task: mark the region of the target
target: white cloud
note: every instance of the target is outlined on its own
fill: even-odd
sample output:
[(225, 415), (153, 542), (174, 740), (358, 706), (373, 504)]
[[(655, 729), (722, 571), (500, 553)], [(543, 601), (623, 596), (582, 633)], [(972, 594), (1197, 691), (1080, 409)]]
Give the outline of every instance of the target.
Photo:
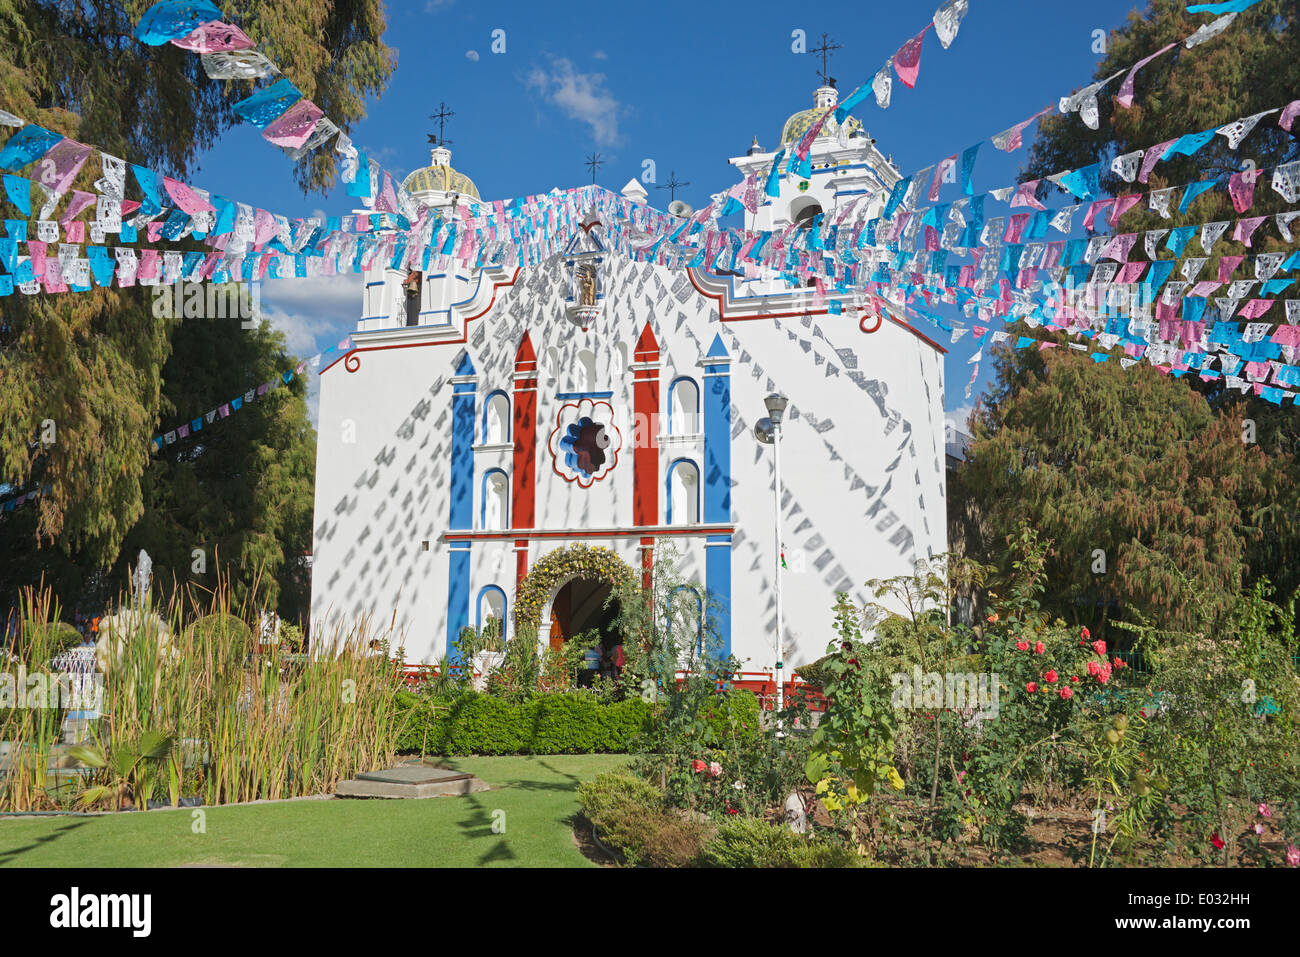
[(525, 81), (528, 88), (536, 91), (548, 102), (559, 108), (564, 115), (590, 126), (596, 145), (610, 145), (619, 141), (618, 116), (624, 107), (605, 87), (606, 76), (601, 73), (578, 73), (572, 62), (564, 58), (553, 58), (549, 72), (535, 67), (528, 75)]
[(454, 4), (454, 0), (427, 0), (425, 7), (425, 13), (434, 14), (450, 7)]
[(967, 403), (946, 412), (945, 417), (946, 430), (956, 430), (970, 435), (969, 418), (973, 408), (973, 403)]
[(598, 50), (594, 51), (592, 55), (594, 59), (601, 60), (608, 60), (608, 54), (602, 50)]
[[(288, 351), (302, 359), (306, 359), (341, 341), (355, 330), (361, 307), (360, 276), (344, 274), (331, 277), (316, 277), (270, 280), (263, 283), (261, 293), (263, 314), (273, 328), (284, 334)], [(311, 421), (317, 423), (319, 400), (318, 369), (305, 372), (308, 378), (308, 408)]]
[(466, 59), (472, 62), (479, 62), (480, 56), (476, 50), (471, 49), (466, 51)]

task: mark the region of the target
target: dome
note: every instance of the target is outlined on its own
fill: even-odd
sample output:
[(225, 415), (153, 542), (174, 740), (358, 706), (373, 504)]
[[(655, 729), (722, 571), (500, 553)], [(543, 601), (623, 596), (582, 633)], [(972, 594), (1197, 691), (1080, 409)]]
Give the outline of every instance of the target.
[[(834, 105), (838, 99), (838, 94), (833, 88), (825, 87), (816, 91), (814, 107), (794, 114), (787, 120), (782, 129), (779, 146), (784, 147), (798, 142), (825, 112), (828, 107)], [(839, 136), (840, 125), (832, 114), (822, 128), (818, 138)], [(851, 136), (862, 130), (862, 123), (850, 115), (844, 122)]]
[(429, 192), (457, 193), (481, 200), (477, 187), (467, 175), (454, 169), (449, 163), (450, 151), (443, 148), (433, 150), (432, 165), (414, 170), (405, 179), (402, 184), (405, 189), (414, 194)]

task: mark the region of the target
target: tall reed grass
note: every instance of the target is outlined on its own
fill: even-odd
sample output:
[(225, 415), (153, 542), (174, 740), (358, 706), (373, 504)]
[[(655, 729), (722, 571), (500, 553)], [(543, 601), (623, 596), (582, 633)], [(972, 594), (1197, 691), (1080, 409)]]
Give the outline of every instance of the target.
[[(259, 646), (248, 608), (231, 609), (229, 589), (221, 586), (200, 596), (176, 589), (165, 608), (132, 607), (129, 599), (117, 614), (102, 620), (96, 659), (103, 678), (102, 716), (91, 720), (83, 748), (56, 748), (66, 709), (0, 708), (0, 811), (27, 811), (82, 805), (116, 807), (156, 799), (175, 805), (181, 797), (199, 797), (208, 805), (329, 793), (341, 779), (391, 764), (402, 728), (395, 696), (403, 685), (390, 660), (369, 651), (370, 640), (380, 636), (366, 619), (313, 638), (311, 656), (290, 654), (281, 645)], [(47, 668), (56, 638), (44, 623), (58, 620), (59, 611), (47, 591), (29, 591), (22, 597), (22, 626), (4, 667), (14, 674), (20, 660), (29, 674)], [(79, 763), (80, 772), (64, 768)]]

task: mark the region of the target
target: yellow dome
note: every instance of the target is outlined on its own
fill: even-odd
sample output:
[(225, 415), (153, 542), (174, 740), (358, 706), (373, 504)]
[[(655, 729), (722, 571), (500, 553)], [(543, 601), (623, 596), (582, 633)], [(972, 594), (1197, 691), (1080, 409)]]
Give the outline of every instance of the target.
[[(786, 121), (781, 134), (780, 147), (784, 147), (798, 142), (825, 112), (825, 108), (814, 107), (794, 114)], [(838, 137), (840, 126), (833, 115), (823, 125), (819, 137)], [(850, 115), (845, 121), (850, 137), (862, 129), (862, 123)]]
[(443, 192), (456, 193), (469, 196), (476, 200), (481, 199), (476, 186), (469, 177), (448, 165), (434, 165), (418, 169), (409, 174), (403, 182), (403, 187), (411, 193), (430, 192)]

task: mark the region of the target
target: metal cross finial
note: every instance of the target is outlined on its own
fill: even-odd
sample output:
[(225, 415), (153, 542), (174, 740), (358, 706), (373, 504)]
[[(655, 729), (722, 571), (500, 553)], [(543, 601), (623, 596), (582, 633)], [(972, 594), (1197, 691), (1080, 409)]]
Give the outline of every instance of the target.
[(834, 86), (835, 80), (828, 74), (828, 59), (834, 55), (834, 51), (842, 48), (842, 44), (831, 41), (828, 34), (824, 32), (819, 45), (810, 51), (815, 55), (820, 55), (822, 59), (822, 68), (819, 74), (825, 85)]
[(590, 155), (584, 164), (590, 169), (592, 176), (592, 183), (595, 184), (596, 180), (596, 172), (599, 167), (604, 165), (604, 161), (600, 158), (600, 154), (597, 152)]
[(664, 189), (666, 188), (670, 190), (670, 201), (675, 200), (675, 189), (682, 188), (691, 185), (688, 181), (684, 182), (680, 182), (675, 179), (675, 170), (670, 172), (670, 178), (667, 183), (657, 186), (658, 189)]
[(455, 115), (454, 111), (448, 110), (444, 101), (440, 101), (438, 113), (430, 114), (429, 118), (438, 120), (439, 128), (437, 135), (432, 134), (428, 134), (429, 143), (436, 145), (445, 146), (452, 141), (445, 138), (445, 122)]

